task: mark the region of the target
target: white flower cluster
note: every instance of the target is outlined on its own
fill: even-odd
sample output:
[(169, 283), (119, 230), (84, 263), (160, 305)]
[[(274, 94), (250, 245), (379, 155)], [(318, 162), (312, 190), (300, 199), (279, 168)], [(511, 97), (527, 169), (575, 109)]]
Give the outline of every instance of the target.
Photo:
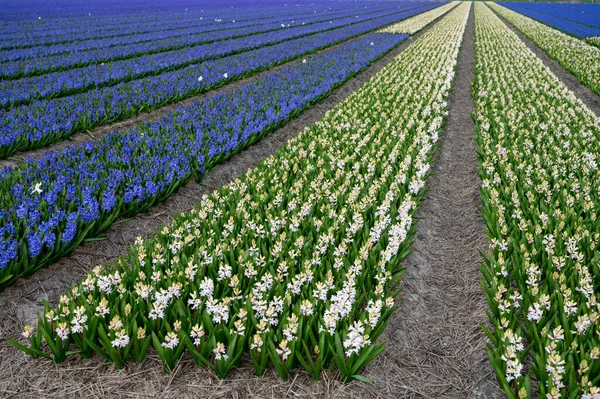
[(380, 30), (383, 33), (394, 33), (396, 34), (405, 33), (412, 35), (418, 32), (428, 25), (448, 12), (458, 5), (461, 2), (453, 1), (437, 7), (427, 12), (421, 13)]

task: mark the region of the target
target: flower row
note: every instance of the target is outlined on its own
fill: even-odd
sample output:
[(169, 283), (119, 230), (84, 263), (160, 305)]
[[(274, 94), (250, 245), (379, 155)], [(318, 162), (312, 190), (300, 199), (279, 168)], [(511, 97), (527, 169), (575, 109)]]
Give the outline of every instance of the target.
[[(370, 21), (379, 23), (386, 14), (376, 13), (363, 16), (352, 16), (308, 25), (246, 36), (239, 38), (190, 47), (107, 63), (90, 65), (86, 67), (51, 73), (38, 76), (0, 82), (0, 107), (28, 102), (37, 99), (55, 98), (86, 91), (96, 87), (103, 87), (143, 77), (177, 69), (209, 59), (219, 58), (230, 55), (304, 36)], [(404, 13), (396, 11), (389, 13), (397, 18), (416, 12), (421, 8)], [(423, 9), (433, 7), (429, 5)]]
[(47, 304), (36, 329), (27, 325), (23, 334), (29, 341), (27, 347), (11, 340), (13, 344), (34, 357), (44, 356), (62, 362), (71, 348), (84, 358), (99, 353), (120, 368), (128, 361), (142, 361), (152, 346), (168, 372), (185, 352), (201, 367), (209, 367), (222, 379), (247, 354), (259, 376), (271, 364), (280, 377), (286, 379), (293, 368), (302, 366), (316, 379), (324, 368), (336, 366), (346, 381), (357, 377), (358, 372), (383, 349), (383, 343), (375, 343), (394, 309), (401, 271), (400, 262), (407, 256), (414, 231), (414, 213), (424, 195), (424, 187), (434, 149), (446, 115), (447, 100), (471, 3), (462, 3), (353, 94), (289, 142), (276, 155), (265, 160), (241, 178), (202, 198), (198, 208), (176, 218), (172, 225), (159, 231), (152, 239), (137, 241), (131, 252), (107, 267), (96, 267), (84, 281), (67, 292), (53, 310)]
[(105, 38), (143, 34), (155, 31), (166, 31), (194, 26), (198, 28), (205, 28), (210, 27), (223, 29), (234, 24), (254, 24), (263, 20), (269, 20), (289, 23), (290, 19), (316, 14), (333, 16), (341, 12), (348, 12), (348, 7), (326, 8), (322, 5), (313, 5), (299, 9), (282, 6), (262, 7), (250, 6), (242, 9), (198, 10), (127, 15), (93, 18), (85, 15), (77, 19), (53, 20), (47, 24), (37, 24), (33, 29), (23, 26), (13, 27), (11, 32), (2, 33), (0, 44), (0, 49), (35, 47), (35, 46), (93, 40)]
[(575, 76), (585, 85), (600, 96), (600, 49), (590, 45), (584, 41), (568, 35), (509, 9), (495, 4), (491, 4), (492, 9), (503, 17), (535, 44), (543, 50), (552, 58), (559, 62), (564, 68)]
[(199, 178), (208, 169), (283, 124), (402, 41), (407, 35), (371, 34), (305, 61), (285, 68), (227, 93), (207, 98), (186, 107), (176, 109), (157, 121), (140, 125), (126, 131), (113, 133), (97, 142), (91, 141), (59, 152), (47, 153), (44, 158), (13, 170), (6, 168), (0, 174), (0, 287), (8, 286), (21, 275), (28, 274), (71, 251), (87, 237), (94, 236), (107, 229), (117, 217), (137, 213), (166, 198), (195, 174)]
[(405, 33), (411, 35), (423, 29), (423, 28), (442, 16), (455, 7), (458, 3), (457, 0), (444, 5), (422, 13), (381, 30), (384, 33)]
[(538, 398), (596, 398), (600, 393), (600, 305), (598, 294), (600, 287), (600, 256), (596, 249), (600, 236), (600, 225), (597, 220), (600, 186), (600, 121), (486, 5), (475, 3), (475, 79), (473, 87), (477, 141), (479, 145), (482, 207), (490, 241), (489, 251), (481, 268), (485, 281), (484, 287), (490, 307), (491, 329), (486, 331), (491, 341), (488, 351), (499, 382), (510, 398), (527, 398), (532, 396), (531, 376), (535, 376)]
[[(210, 26), (203, 28), (193, 27), (182, 29), (156, 31), (144, 34), (86, 41), (73, 43), (13, 50), (0, 53), (0, 56), (10, 62), (5, 62), (1, 77), (12, 79), (25, 76), (33, 76), (53, 71), (58, 71), (86, 65), (93, 63), (99, 64), (114, 60), (124, 59), (210, 43), (262, 33), (277, 31), (283, 32), (287, 29), (300, 27), (320, 22), (336, 21), (345, 18), (347, 24), (357, 17), (355, 12), (345, 12), (336, 16), (307, 14), (282, 24), (281, 18), (268, 19), (250, 23), (236, 22), (230, 26), (222, 27), (214, 27)], [(368, 15), (385, 15), (398, 10), (390, 9), (375, 13), (369, 13)]]
[[(31, 48), (33, 50), (56, 45), (77, 42), (96, 41), (100, 39), (106, 39), (141, 35), (158, 31), (180, 30), (195, 27), (199, 30), (216, 30), (226, 28), (232, 24), (231, 18), (225, 22), (220, 22), (203, 13), (193, 13), (169, 15), (169, 12), (162, 15), (154, 17), (154, 21), (143, 22), (123, 25), (120, 21), (116, 27), (111, 24), (82, 28), (75, 28), (67, 29), (72, 33), (68, 33), (61, 29), (49, 28), (36, 32), (29, 32), (19, 29), (11, 34), (5, 34), (0, 41), (1, 54), (0, 59), (6, 59), (6, 54), (16, 54), (15, 50)], [(250, 20), (236, 21), (241, 24), (254, 24), (266, 17), (260, 13), (255, 16), (250, 14)], [(169, 21), (168, 27), (165, 27), (165, 21)], [(279, 16), (280, 21), (286, 14)], [(177, 18), (172, 21), (168, 18)], [(12, 60), (18, 57), (11, 57)], [(28, 52), (23, 54), (27, 56)]]
[(142, 111), (148, 111), (176, 101), (202, 93), (236, 79), (243, 78), (276, 65), (350, 39), (400, 19), (411, 15), (412, 10), (332, 30), (290, 40), (277, 44), (265, 46), (249, 51), (188, 66), (184, 68), (134, 80), (57, 99), (39, 100), (7, 110), (0, 110), (0, 158), (9, 156), (20, 150), (42, 147), (70, 136), (74, 132), (88, 129), (114, 121), (128, 118)]
[[(600, 14), (595, 14), (585, 13), (579, 10), (580, 7), (574, 7), (570, 4), (561, 3), (557, 4), (540, 4), (516, 3), (509, 2), (500, 4), (512, 10), (520, 13), (567, 33), (578, 37), (595, 36), (600, 35)], [(595, 8), (600, 12), (600, 7)]]

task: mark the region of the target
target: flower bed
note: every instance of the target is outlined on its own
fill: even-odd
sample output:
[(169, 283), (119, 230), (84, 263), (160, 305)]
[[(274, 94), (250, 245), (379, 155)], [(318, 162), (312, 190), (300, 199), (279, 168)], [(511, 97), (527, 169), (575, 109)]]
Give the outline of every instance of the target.
[(6, 110), (0, 110), (0, 158), (5, 158), (19, 150), (40, 148), (70, 136), (76, 131), (87, 130), (114, 121), (126, 119), (140, 112), (154, 109), (214, 89), (234, 80), (243, 78), (296, 58), (353, 38), (418, 12), (413, 9), (372, 20), (271, 45), (234, 55), (190, 65), (184, 68), (134, 80), (65, 97), (47, 100), (40, 100)]
[[(178, 69), (207, 60), (216, 59), (235, 54), (301, 37), (332, 30), (345, 26), (354, 25), (368, 21), (375, 24), (381, 23), (381, 17), (387, 15), (379, 13), (344, 18), (291, 28), (250, 35), (240, 38), (216, 42), (209, 44), (190, 47), (132, 58), (120, 61), (102, 63), (65, 71), (44, 74), (44, 75), (4, 81), (0, 81), (0, 108), (28, 103), (36, 99), (49, 99), (84, 92), (93, 88), (104, 87), (140, 78)], [(400, 15), (395, 11), (391, 14)]]
[(509, 9), (490, 2), (490, 6), (496, 12), (504, 18), (535, 44), (547, 53), (550, 57), (554, 59), (564, 68), (578, 78), (581, 83), (588, 87), (599, 96), (600, 94), (600, 49), (589, 44), (584, 41), (568, 35)]
[[(295, 367), (303, 367), (316, 379), (323, 368), (335, 364), (345, 380), (361, 377), (357, 373), (384, 348), (377, 340), (394, 308), (401, 270), (400, 263), (407, 256), (414, 231), (414, 213), (423, 197), (431, 159), (447, 113), (446, 106), (471, 3), (463, 3), (432, 27), (373, 78), (317, 122), (291, 140), (274, 156), (267, 159), (241, 178), (203, 198), (197, 210), (182, 215), (147, 241), (138, 241), (130, 253), (108, 267), (94, 269), (82, 283), (69, 291), (54, 310), (47, 305), (36, 330), (26, 326), (27, 347), (11, 342), (34, 357), (45, 356), (61, 362), (73, 345), (84, 358), (97, 351), (121, 368), (127, 360), (142, 361), (151, 345), (169, 371), (185, 351), (202, 367), (209, 367), (224, 378), (247, 352), (259, 376), (270, 363), (282, 379)], [(46, 341), (50, 352), (40, 350)]]

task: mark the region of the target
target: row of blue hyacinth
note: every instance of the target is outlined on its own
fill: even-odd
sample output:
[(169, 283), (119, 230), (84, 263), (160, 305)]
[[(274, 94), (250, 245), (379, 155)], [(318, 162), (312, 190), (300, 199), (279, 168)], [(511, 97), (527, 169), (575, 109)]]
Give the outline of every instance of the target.
[(508, 2), (499, 4), (527, 16), (551, 26), (569, 34), (579, 37), (585, 37), (600, 36), (600, 5), (594, 4), (546, 3), (518, 3)]
[[(350, 16), (356, 16), (356, 12), (350, 12), (346, 10), (334, 14), (321, 15), (310, 13), (292, 16), (287, 20), (281, 16), (224, 23), (212, 24), (198, 24), (190, 26), (190, 22), (176, 22), (161, 30), (156, 28), (146, 32), (103, 38), (99, 37), (88, 40), (0, 51), (0, 61), (4, 62), (1, 76), (12, 79), (16, 76), (38, 74), (51, 70), (63, 69), (77, 65), (132, 57), (138, 55), (233, 38), (295, 26)], [(398, 7), (388, 7), (384, 10), (393, 10)]]
[(155, 31), (166, 31), (192, 25), (199, 27), (226, 25), (235, 21), (239, 23), (279, 18), (282, 22), (295, 16), (303, 16), (315, 13), (332, 15), (341, 11), (348, 11), (348, 7), (336, 4), (330, 5), (321, 3), (298, 8), (286, 7), (282, 5), (268, 7), (256, 6), (232, 9), (182, 10), (151, 13), (142, 13), (90, 18), (85, 13), (77, 18), (70, 18), (34, 21), (34, 23), (23, 24), (16, 21), (0, 29), (0, 49), (20, 48), (78, 41), (94, 40), (100, 38), (116, 37)]

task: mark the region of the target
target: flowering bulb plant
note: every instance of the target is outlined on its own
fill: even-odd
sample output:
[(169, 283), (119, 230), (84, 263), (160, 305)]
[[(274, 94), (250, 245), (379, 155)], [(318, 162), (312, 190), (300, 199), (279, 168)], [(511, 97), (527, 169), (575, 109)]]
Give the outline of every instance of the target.
[[(406, 35), (371, 34), (311, 58), (311, 63), (291, 65), (227, 93), (217, 95), (175, 110), (156, 121), (139, 125), (127, 130), (113, 133), (96, 142), (89, 142), (45, 155), (42, 159), (29, 161), (24, 167), (13, 170), (6, 168), (0, 171), (1, 202), (0, 211), (0, 289), (71, 252), (86, 238), (93, 237), (104, 231), (119, 217), (127, 217), (147, 209), (154, 204), (165, 199), (194, 176), (199, 181), (207, 170), (255, 142), (297, 115), (405, 39)], [(368, 45), (374, 40), (378, 43), (374, 46)]]
[[(268, 39), (257, 47), (250, 44), (255, 38), (237, 41), (237, 45), (250, 46), (249, 51), (235, 51), (233, 55), (213, 57), (201, 62), (194, 62), (182, 68), (170, 68), (158, 74), (144, 73), (129, 81), (130, 68), (136, 61), (121, 61), (108, 71), (102, 68), (91, 73), (102, 81), (109, 80), (111, 86), (94, 88), (64, 97), (42, 99), (1, 111), (0, 123), (0, 158), (5, 158), (21, 150), (40, 148), (69, 137), (77, 131), (84, 131), (112, 122), (129, 118), (141, 112), (152, 110), (177, 101), (197, 95), (224, 85), (229, 82), (247, 77), (275, 66), (362, 35), (388, 24), (415, 14), (424, 8), (397, 11), (364, 21), (279, 42), (268, 44)], [(178, 51), (177, 61), (167, 61), (167, 63), (180, 62), (185, 51), (194, 58), (204, 59), (202, 55), (223, 51), (223, 44), (216, 44), (217, 50), (212, 46)], [(61, 86), (64, 78), (56, 82), (50, 78), (50, 86)], [(22, 90), (17, 86), (14, 91), (19, 97)], [(89, 80), (86, 74), (84, 79), (79, 76), (78, 81)], [(33, 81), (46, 78), (27, 78)], [(161, 58), (160, 54), (149, 59)], [(109, 78), (112, 73), (116, 79)], [(200, 82), (198, 76), (204, 77)]]
[[(403, 17), (406, 12), (396, 10), (364, 14), (359, 20), (353, 17), (343, 17), (335, 20), (335, 24), (323, 23), (314, 23), (304, 26), (299, 26), (282, 31), (269, 29), (263, 33), (250, 32), (244, 36), (216, 41), (210, 36), (210, 43), (198, 44), (191, 43), (187, 46), (178, 46), (174, 49), (161, 51), (153, 54), (146, 53), (141, 56), (126, 59), (59, 71), (18, 79), (0, 81), (0, 108), (8, 108), (38, 100), (57, 98), (84, 92), (91, 89), (112, 86), (116, 84), (183, 68), (190, 65), (231, 55), (305, 36), (332, 30), (369, 21), (373, 24), (380, 24), (388, 20), (388, 16)], [(412, 8), (407, 14), (418, 12)]]

